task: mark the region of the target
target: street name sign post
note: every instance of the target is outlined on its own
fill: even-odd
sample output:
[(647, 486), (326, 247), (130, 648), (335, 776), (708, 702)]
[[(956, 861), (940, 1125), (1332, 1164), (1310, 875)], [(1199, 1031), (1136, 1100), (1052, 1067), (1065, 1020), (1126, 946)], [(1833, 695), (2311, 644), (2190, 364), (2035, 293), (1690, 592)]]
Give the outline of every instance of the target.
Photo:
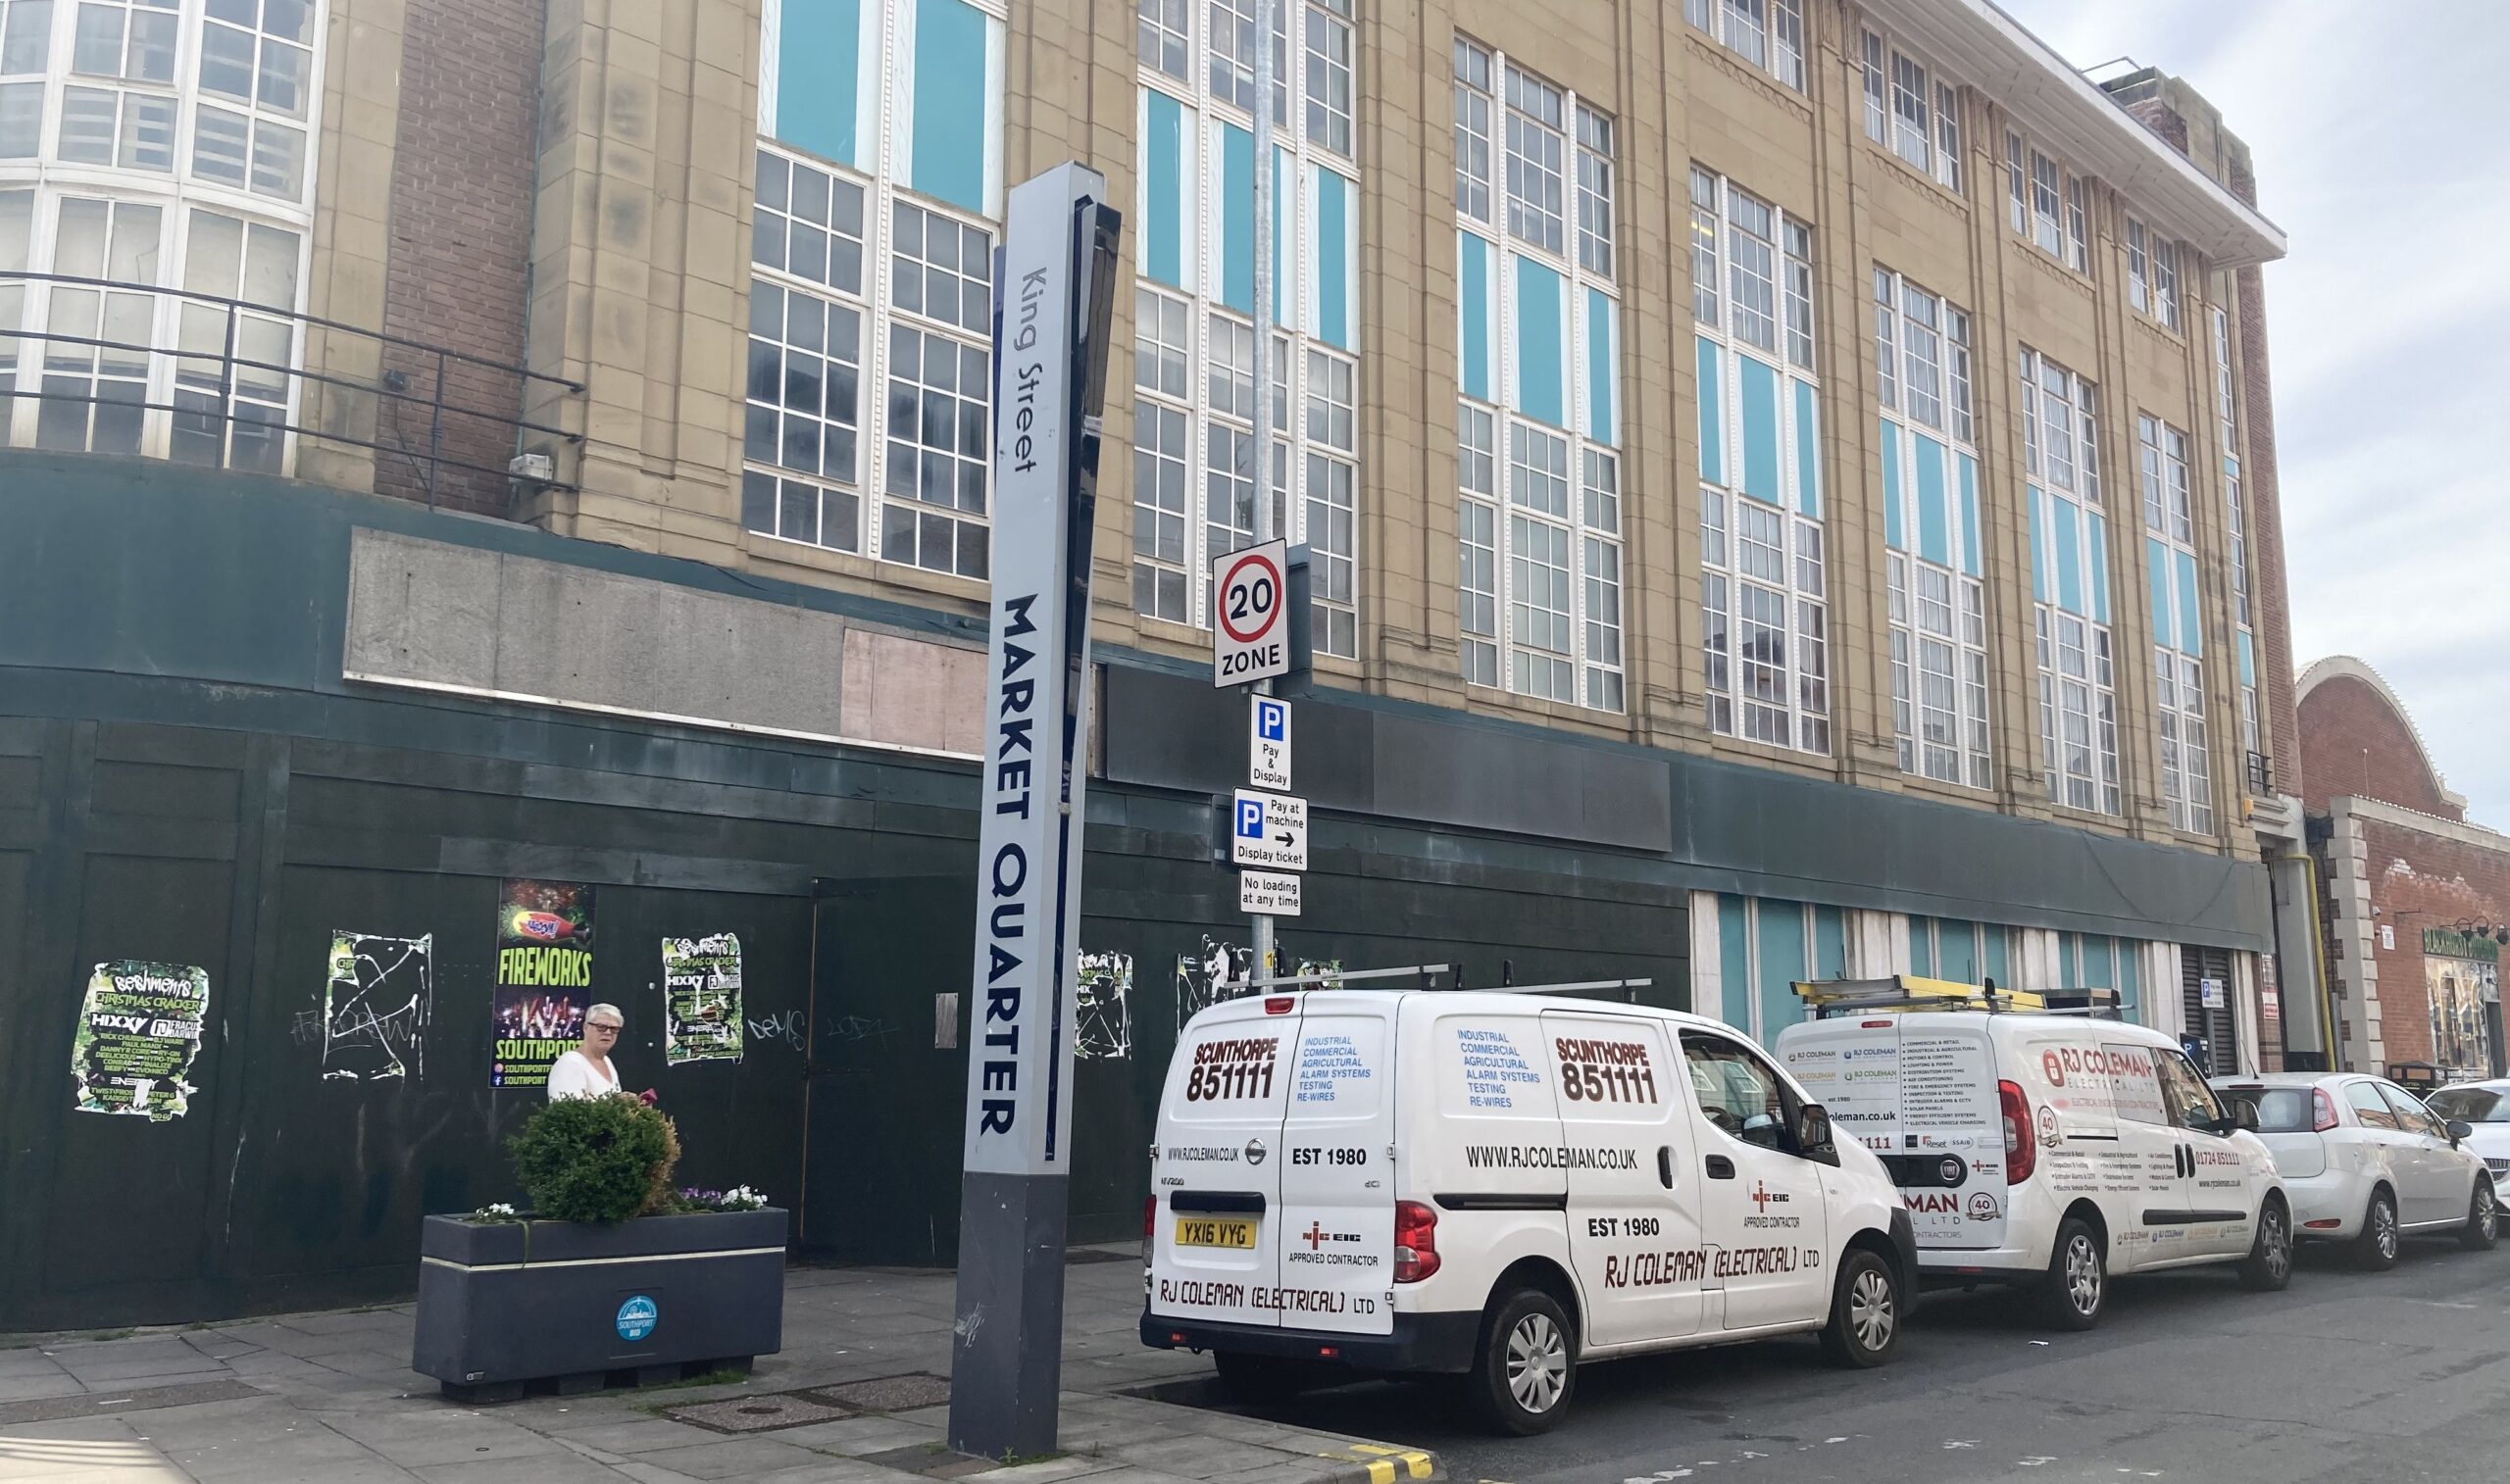
[(1050, 1453), (1056, 1446), (1072, 1127), (1073, 1057), (1087, 745), (1089, 582), (1104, 385), (1121, 223), (1099, 173), (1067, 162), (1010, 191), (1004, 245), (994, 261), (993, 545), (984, 719), (986, 729), (968, 1034), (969, 1064), (948, 1443), (957, 1452), (994, 1459)]

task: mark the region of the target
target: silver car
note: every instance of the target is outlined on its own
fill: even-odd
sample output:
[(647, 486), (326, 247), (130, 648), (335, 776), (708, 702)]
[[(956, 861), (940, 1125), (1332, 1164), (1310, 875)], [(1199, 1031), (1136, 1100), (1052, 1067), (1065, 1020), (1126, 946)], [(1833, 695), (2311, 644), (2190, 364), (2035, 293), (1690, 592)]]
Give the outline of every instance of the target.
[(2437, 1090), (2426, 1100), (2427, 1107), (2444, 1120), (2465, 1122), (2471, 1131), (2461, 1142), (2483, 1159), (2495, 1183), (2510, 1180), (2510, 1080), (2489, 1080), (2457, 1084)]
[(2356, 1073), (2290, 1072), (2212, 1080), (2218, 1094), (2256, 1108), (2259, 1134), (2271, 1151), (2292, 1205), (2296, 1233), (2306, 1239), (2345, 1242), (2357, 1265), (2382, 1270), (2396, 1262), (2403, 1235), (2452, 1232), (2470, 1249), (2490, 1249), (2497, 1239), (2500, 1217), (2492, 1173), (2469, 1141), (2475, 1129), (2466, 1121), (2445, 1122), (2409, 1092), (2382, 1078)]

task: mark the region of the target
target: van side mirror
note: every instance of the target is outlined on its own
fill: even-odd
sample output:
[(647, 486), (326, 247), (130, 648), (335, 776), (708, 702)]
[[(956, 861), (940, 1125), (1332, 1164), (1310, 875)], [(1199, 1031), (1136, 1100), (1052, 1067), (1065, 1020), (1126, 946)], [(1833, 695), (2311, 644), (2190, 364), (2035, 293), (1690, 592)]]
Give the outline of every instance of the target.
[(1805, 1157), (1835, 1163), (1836, 1160), (1832, 1123), (1824, 1108), (1816, 1104), (1807, 1104), (1797, 1113), (1795, 1133), (1797, 1152)]
[(2462, 1142), (2472, 1137), (2474, 1130), (2472, 1124), (2464, 1120), (2453, 1119), (2446, 1121), (2445, 1128), (2453, 1144)]

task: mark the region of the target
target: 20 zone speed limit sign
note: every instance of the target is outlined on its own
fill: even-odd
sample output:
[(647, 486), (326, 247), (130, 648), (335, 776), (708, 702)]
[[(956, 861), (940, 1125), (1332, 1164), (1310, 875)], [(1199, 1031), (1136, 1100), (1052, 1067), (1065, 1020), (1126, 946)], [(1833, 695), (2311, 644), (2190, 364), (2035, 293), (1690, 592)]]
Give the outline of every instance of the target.
[(1217, 557), (1212, 566), (1214, 670), (1215, 687), (1227, 687), (1283, 675), (1290, 671), (1286, 576), (1286, 540), (1276, 540)]

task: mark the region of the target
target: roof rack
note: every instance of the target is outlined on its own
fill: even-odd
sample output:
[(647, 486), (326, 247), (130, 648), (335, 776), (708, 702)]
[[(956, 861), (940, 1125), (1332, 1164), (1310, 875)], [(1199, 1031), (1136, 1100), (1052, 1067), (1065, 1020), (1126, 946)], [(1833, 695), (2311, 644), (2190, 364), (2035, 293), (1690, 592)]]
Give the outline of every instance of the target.
[[(1301, 974), (1250, 979), (1245, 986), (1252, 991), (1305, 988), (1316, 992), (1345, 987), (1354, 982), (1411, 978), (1419, 980), (1415, 987), (1424, 991), (1452, 991), (1464, 988), (1454, 965), (1426, 965), (1403, 967), (1350, 971), (1321, 970)], [(1635, 1004), (1637, 990), (1653, 986), (1652, 978), (1618, 978), (1537, 985), (1503, 985), (1491, 987), (1492, 992), (1531, 995), (1593, 995), (1620, 993)], [(1441, 985), (1435, 981), (1442, 976), (1457, 981)], [(1407, 986), (1385, 985), (1388, 989)]]
[(2116, 1017), (2119, 1013), (2114, 989), (2086, 988), (2029, 992), (2000, 989), (1990, 976), (1978, 985), (1898, 973), (1882, 978), (1795, 981), (1791, 987), (1817, 1019), (1855, 1014), (1964, 1010), (1982, 1010), (1991, 1013), (2030, 1013)]

